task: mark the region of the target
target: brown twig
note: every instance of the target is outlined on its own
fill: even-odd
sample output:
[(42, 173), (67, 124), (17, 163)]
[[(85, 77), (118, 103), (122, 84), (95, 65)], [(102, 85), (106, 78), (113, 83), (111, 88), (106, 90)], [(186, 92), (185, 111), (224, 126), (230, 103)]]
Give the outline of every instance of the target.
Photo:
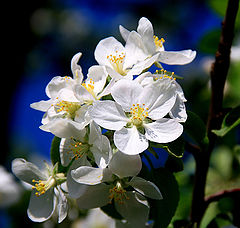
[(209, 144), (208, 148), (195, 156), (196, 164), (195, 180), (194, 185), (192, 202), (191, 215), (191, 223), (199, 226), (202, 218), (207, 207), (205, 199), (204, 200), (205, 194), (206, 179), (209, 165), (210, 157), (212, 151), (215, 145), (216, 137), (212, 132), (213, 129), (219, 129), (221, 126), (223, 111), (222, 105), (224, 92), (223, 92), (226, 79), (230, 63), (230, 52), (233, 39), (234, 35), (234, 30), (236, 17), (239, 5), (239, 0), (229, 0), (226, 12), (225, 17), (222, 23), (222, 28), (220, 40), (217, 52), (216, 51), (215, 61), (212, 66), (210, 74), (211, 80), (211, 99), (208, 119), (207, 130), (209, 140)]
[(205, 197), (206, 206), (207, 205), (208, 205), (212, 202), (217, 201), (225, 197), (233, 197), (237, 195), (238, 193), (240, 196), (240, 188), (235, 188), (233, 189), (220, 191), (214, 194), (207, 197)]

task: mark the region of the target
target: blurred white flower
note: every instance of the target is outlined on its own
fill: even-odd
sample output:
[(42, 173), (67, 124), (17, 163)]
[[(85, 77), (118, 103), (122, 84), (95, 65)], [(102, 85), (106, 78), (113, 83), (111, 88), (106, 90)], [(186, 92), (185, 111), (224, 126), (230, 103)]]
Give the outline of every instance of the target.
[(0, 166), (0, 208), (4, 208), (12, 205), (18, 201), (21, 196), (23, 190), (19, 184), (14, 180), (14, 176), (10, 173), (6, 171), (6, 169), (2, 166)]

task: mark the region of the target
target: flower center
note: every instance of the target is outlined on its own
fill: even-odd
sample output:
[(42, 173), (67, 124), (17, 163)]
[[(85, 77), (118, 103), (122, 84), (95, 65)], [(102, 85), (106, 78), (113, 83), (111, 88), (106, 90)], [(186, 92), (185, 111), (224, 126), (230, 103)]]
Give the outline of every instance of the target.
[(71, 102), (65, 101), (61, 100), (63, 101), (59, 101), (55, 106), (57, 112), (61, 112), (62, 111), (66, 112), (66, 117), (68, 117), (72, 119), (76, 118), (75, 117), (75, 115), (76, 111), (82, 106), (77, 102)]
[(148, 115), (148, 110), (147, 106), (145, 109), (145, 104), (139, 105), (141, 104), (133, 104), (130, 110), (131, 110), (130, 112), (131, 116), (131, 120), (134, 125), (138, 127), (141, 126), (144, 120)]
[(157, 47), (162, 48), (163, 47), (163, 43), (165, 42), (164, 38), (160, 38), (160, 39), (156, 36), (154, 34), (153, 39), (154, 37), (154, 42), (156, 46)]
[(96, 99), (97, 99), (96, 95), (94, 91), (94, 82), (91, 77), (90, 80), (86, 83), (82, 83), (82, 86)]
[(73, 157), (74, 159), (78, 159), (82, 157), (83, 155), (89, 151), (90, 145), (86, 143), (81, 143), (83, 142), (75, 141), (73, 138), (73, 144), (72, 142), (69, 146), (69, 149), (71, 150), (66, 153), (70, 153), (70, 151), (73, 153)]
[(114, 202), (118, 202), (119, 204), (123, 204), (125, 199), (129, 200), (129, 198), (126, 194), (126, 190), (122, 187), (120, 182), (117, 182), (117, 183), (114, 187), (109, 190), (109, 199), (110, 199), (109, 203), (112, 203), (113, 198), (114, 200)]
[(37, 180), (39, 181), (37, 181), (33, 179), (32, 182), (35, 183), (33, 187), (32, 185), (32, 189), (36, 189), (36, 191), (35, 195), (39, 197), (39, 196), (44, 194), (45, 192), (56, 185), (56, 181), (51, 175), (47, 181)]
[(125, 60), (125, 54), (123, 52), (119, 53), (117, 52), (119, 51), (116, 51), (116, 55), (111, 55), (113, 54), (108, 55), (107, 58), (114, 69), (114, 70), (123, 76), (124, 76), (128, 73), (123, 69), (124, 58)]
[(167, 72), (166, 70), (162, 69), (160, 70), (156, 70), (156, 75), (154, 75), (154, 79), (155, 81), (161, 79), (167, 78), (168, 79), (175, 80), (177, 79), (173, 76), (174, 74), (174, 72)]

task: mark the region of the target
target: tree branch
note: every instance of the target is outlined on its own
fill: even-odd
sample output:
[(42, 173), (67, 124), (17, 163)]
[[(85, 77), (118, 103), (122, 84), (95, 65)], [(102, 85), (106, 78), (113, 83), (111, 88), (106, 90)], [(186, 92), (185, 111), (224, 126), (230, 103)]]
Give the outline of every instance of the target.
[(205, 197), (206, 206), (207, 205), (208, 205), (212, 202), (217, 201), (225, 197), (233, 197), (237, 195), (238, 193), (240, 196), (240, 188), (233, 188), (235, 189), (225, 190), (221, 191), (207, 197)]
[(206, 179), (209, 165), (210, 157), (215, 144), (216, 139), (216, 135), (211, 132), (214, 129), (219, 129), (221, 125), (223, 113), (222, 105), (224, 92), (224, 87), (230, 63), (230, 55), (231, 47), (234, 35), (234, 30), (236, 17), (239, 5), (239, 0), (229, 0), (226, 12), (225, 17), (222, 23), (222, 28), (219, 45), (216, 54), (215, 58), (215, 62), (212, 64), (212, 68), (210, 73), (211, 81), (211, 99), (207, 126), (207, 130), (209, 141), (209, 145), (207, 149), (201, 153), (195, 156), (196, 164), (195, 180), (194, 185), (192, 202), (191, 215), (191, 221), (192, 225), (197, 224), (198, 227), (207, 207), (207, 204), (204, 198), (205, 194)]

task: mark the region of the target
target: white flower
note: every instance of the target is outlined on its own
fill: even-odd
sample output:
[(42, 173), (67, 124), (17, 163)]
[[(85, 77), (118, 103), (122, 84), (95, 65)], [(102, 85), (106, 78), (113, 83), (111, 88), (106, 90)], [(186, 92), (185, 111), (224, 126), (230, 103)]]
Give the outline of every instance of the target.
[(22, 193), (22, 189), (21, 188), (14, 179), (13, 175), (11, 173), (7, 172), (5, 168), (2, 166), (0, 166), (0, 208), (4, 208), (12, 205), (18, 201)]
[(183, 127), (176, 120), (164, 117), (168, 114), (175, 104), (177, 95), (174, 87), (162, 85), (160, 91), (158, 86), (154, 85), (143, 87), (136, 81), (119, 80), (114, 86), (111, 93), (115, 101), (100, 101), (94, 105), (90, 113), (91, 116), (96, 123), (102, 127), (111, 130), (115, 130), (114, 135), (114, 142), (117, 148), (124, 153), (132, 155), (141, 153), (148, 148), (148, 140), (160, 143), (167, 143), (175, 140), (183, 133)]
[(137, 33), (136, 31), (129, 32), (127, 29), (120, 25), (119, 29), (121, 34), (123, 38), (126, 42), (126, 47), (127, 49), (129, 44), (137, 53), (141, 54), (141, 58), (146, 58), (155, 54), (159, 52), (158, 61), (166, 64), (173, 65), (181, 65), (189, 63), (194, 59), (196, 55), (196, 51), (189, 50), (175, 51), (165, 51), (163, 44), (165, 40), (154, 35), (153, 27), (150, 21), (146, 17), (142, 17), (139, 21), (137, 29)]
[(180, 85), (176, 82), (176, 78), (174, 78), (174, 72), (170, 73), (165, 70), (162, 69), (157, 71), (157, 72), (153, 74), (149, 72), (147, 72), (143, 75), (142, 75), (135, 79), (138, 83), (140, 83), (143, 87), (152, 86), (156, 86), (161, 91), (170, 90), (174, 90), (176, 94), (176, 99), (175, 103), (169, 113), (170, 117), (173, 118), (179, 122), (185, 122), (187, 119), (187, 115), (185, 105), (184, 103), (187, 101), (185, 97), (182, 89)]
[(35, 222), (42, 222), (48, 220), (53, 214), (56, 209), (58, 213), (58, 223), (62, 222), (66, 218), (68, 208), (67, 201), (65, 194), (61, 190), (60, 186), (66, 179), (63, 173), (57, 173), (57, 166), (50, 168), (47, 166), (46, 172), (42, 172), (33, 164), (22, 159), (18, 158), (12, 161), (12, 170), (15, 175), (20, 179), (25, 182), (32, 185), (33, 190), (31, 195), (29, 204), (27, 212), (30, 219)]
[[(151, 182), (135, 176), (140, 172), (142, 165), (140, 155), (127, 155), (118, 151), (113, 156), (107, 168), (81, 167), (71, 172), (74, 180), (80, 183), (91, 185), (85, 193), (81, 197), (76, 200), (80, 208), (94, 208), (103, 206), (114, 201), (114, 206), (121, 216), (125, 219), (134, 227), (145, 227), (145, 224), (148, 220), (149, 208), (149, 204), (144, 196), (154, 199), (162, 200), (162, 196), (157, 186)], [(130, 186), (135, 190), (126, 190)]]
[(81, 131), (77, 132), (73, 132), (72, 138), (65, 138), (61, 139), (60, 148), (60, 154), (61, 162), (63, 166), (67, 166), (71, 163), (70, 167), (67, 174), (67, 185), (69, 196), (73, 198), (77, 198), (86, 190), (85, 185), (81, 185), (77, 183), (72, 179), (71, 174), (71, 170), (75, 169), (81, 166), (91, 166), (90, 162), (95, 163), (99, 167), (105, 168), (111, 159), (112, 153), (111, 147), (109, 141), (107, 137), (101, 134), (101, 129), (97, 124), (92, 121), (89, 126), (89, 131), (88, 135), (85, 129)]
[(39, 127), (43, 130), (50, 132), (59, 137), (64, 138), (70, 137), (71, 132), (81, 130), (88, 125), (91, 120), (88, 113), (89, 106), (96, 100), (109, 93), (110, 93), (111, 82), (104, 91), (103, 88), (106, 82), (107, 73), (104, 67), (100, 66), (93, 66), (89, 68), (88, 77), (84, 83), (81, 68), (77, 63), (82, 53), (78, 53), (72, 58), (71, 65), (73, 74), (73, 78), (69, 77), (62, 77), (58, 76), (53, 78), (46, 87), (46, 94), (50, 99), (46, 101), (42, 101), (31, 104), (32, 108), (45, 112), (46, 112), (42, 120), (42, 126)]
[[(147, 57), (142, 58), (142, 54), (137, 52), (141, 49), (137, 49), (133, 46), (129, 44), (128, 39), (126, 42), (126, 48), (118, 41), (113, 37), (109, 37), (100, 41), (97, 46), (94, 53), (96, 61), (100, 64), (98, 65), (106, 66), (106, 69), (109, 75), (116, 80), (122, 79), (123, 78), (132, 80), (134, 75), (138, 75), (144, 70), (150, 67), (158, 58), (158, 54), (151, 56), (153, 57), (145, 58)], [(133, 39), (131, 33), (129, 36), (129, 40)]]

